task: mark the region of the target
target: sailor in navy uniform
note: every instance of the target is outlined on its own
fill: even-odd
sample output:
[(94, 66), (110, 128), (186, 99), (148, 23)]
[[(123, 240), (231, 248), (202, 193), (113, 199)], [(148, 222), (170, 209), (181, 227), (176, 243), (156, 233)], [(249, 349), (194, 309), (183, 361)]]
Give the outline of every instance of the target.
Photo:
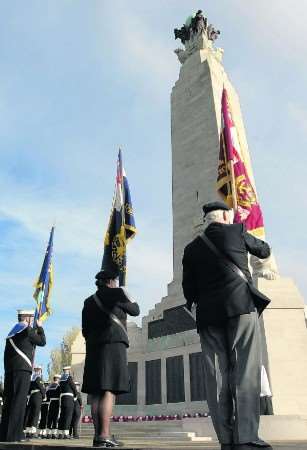
[(0, 440), (8, 442), (21, 441), (25, 439), (23, 428), (27, 397), (31, 380), (32, 366), (35, 346), (45, 346), (46, 342), (45, 334), (40, 321), (37, 321), (36, 327), (32, 329), (34, 315), (34, 311), (18, 310), (18, 322), (13, 328), (7, 336), (4, 355), (4, 367), (5, 371), (4, 388), (4, 403), (1, 426)]
[(80, 384), (79, 382), (75, 382), (76, 387), (77, 391), (77, 395), (74, 399), (74, 408), (72, 420), (70, 428), (70, 434), (71, 438), (75, 439), (79, 439), (79, 427), (81, 415), (82, 403), (82, 397), (80, 391)]
[(60, 374), (55, 374), (53, 377), (53, 382), (49, 385), (46, 393), (47, 399), (49, 402), (49, 408), (47, 422), (47, 438), (57, 439), (57, 430), (59, 414), (60, 406), (60, 385), (59, 383), (61, 376)]
[(70, 374), (71, 366), (67, 366), (63, 368), (63, 373), (60, 380), (60, 387), (61, 391), (60, 398), (60, 416), (58, 426), (58, 438), (69, 439), (69, 431), (72, 419), (74, 408), (74, 399), (77, 395), (77, 390), (71, 375)]
[(47, 421), (49, 405), (49, 401), (47, 398), (47, 391), (49, 384), (49, 382), (44, 382), (45, 394), (44, 398), (43, 398), (41, 406), (41, 410), (39, 426), (39, 435), (38, 437), (42, 438), (46, 438), (47, 436), (47, 431), (46, 429), (47, 425)]
[(34, 371), (32, 375), (31, 380), (29, 391), (29, 397), (27, 409), (26, 436), (29, 438), (38, 438), (37, 430), (40, 413), (42, 402), (45, 396), (46, 392), (42, 378), (42, 366), (35, 366)]

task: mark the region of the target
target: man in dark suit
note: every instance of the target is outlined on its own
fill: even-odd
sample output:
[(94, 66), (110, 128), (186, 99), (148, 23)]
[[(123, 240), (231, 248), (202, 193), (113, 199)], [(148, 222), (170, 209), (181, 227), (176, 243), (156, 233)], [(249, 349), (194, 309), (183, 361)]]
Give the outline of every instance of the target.
[(41, 321), (37, 321), (35, 329), (31, 326), (33, 321), (34, 311), (18, 310), (18, 322), (13, 328), (7, 336), (4, 355), (4, 367), (5, 371), (4, 388), (4, 403), (1, 426), (1, 431), (0, 440), (10, 442), (24, 440), (23, 428), (27, 397), (30, 384), (35, 346), (43, 346), (47, 343)]
[(184, 295), (187, 301), (187, 308), (191, 310), (192, 304), (196, 303), (196, 318), (203, 354), (207, 400), (214, 427), (223, 450), (247, 450), (271, 446), (258, 438), (261, 359), (260, 331), (257, 308), (260, 313), (268, 303), (267, 299), (252, 286), (252, 279), (248, 265), (248, 252), (260, 258), (267, 258), (270, 254), (270, 246), (247, 232), (243, 224), (233, 224), (233, 212), (223, 202), (212, 202), (203, 207), (206, 228), (203, 236), (199, 236), (185, 247), (183, 259), (183, 279), (182, 283)]

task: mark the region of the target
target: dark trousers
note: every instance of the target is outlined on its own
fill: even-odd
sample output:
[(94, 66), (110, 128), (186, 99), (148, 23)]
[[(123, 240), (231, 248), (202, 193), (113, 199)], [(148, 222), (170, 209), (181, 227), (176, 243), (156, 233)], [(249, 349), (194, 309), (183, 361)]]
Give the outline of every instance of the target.
[(59, 400), (52, 400), (51, 399), (48, 413), (47, 424), (47, 428), (50, 429), (56, 429), (58, 425), (59, 411)]
[(233, 443), (238, 444), (258, 440), (258, 432), (260, 408), (261, 350), (259, 321), (256, 311), (236, 317), (230, 318), (225, 326), (221, 327), (208, 326), (199, 331), (203, 356), (207, 397), (209, 409), (214, 427), (219, 440), (223, 444)]
[(77, 437), (79, 436), (79, 428), (81, 413), (81, 409), (79, 404), (77, 400), (75, 403), (72, 420), (70, 428), (70, 435), (74, 435), (72, 436)]
[(72, 419), (74, 408), (74, 398), (71, 396), (62, 396), (61, 399), (61, 409), (58, 427), (59, 430), (67, 430), (69, 431)]
[(5, 374), (4, 385), (4, 401), (0, 437), (1, 441), (8, 442), (18, 441), (24, 438), (23, 428), (25, 412), (26, 408), (27, 396), (29, 390), (31, 377), (31, 372), (23, 370), (17, 370)]
[(41, 415), (39, 425), (39, 429), (43, 430), (44, 429), (47, 427), (47, 419), (48, 413), (49, 403), (42, 403), (41, 408)]
[(41, 407), (42, 401), (42, 394), (39, 392), (32, 394), (29, 399), (28, 408), (28, 413), (27, 411), (28, 416), (27, 420), (26, 427), (33, 427), (37, 428), (38, 424)]

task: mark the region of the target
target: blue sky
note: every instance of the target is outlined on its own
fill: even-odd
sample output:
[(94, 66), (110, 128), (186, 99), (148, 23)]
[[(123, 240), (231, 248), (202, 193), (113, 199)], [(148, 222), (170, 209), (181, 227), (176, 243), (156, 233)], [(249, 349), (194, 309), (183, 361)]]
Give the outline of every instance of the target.
[(173, 51), (181, 44), (173, 39), (173, 28), (181, 25), (189, 14), (201, 8), (222, 33), (217, 45), (225, 48), (224, 65), (240, 96), (258, 191), (264, 214), (268, 241), (272, 244), (281, 275), (293, 277), (302, 294), (307, 298), (306, 239), (307, 101), (307, 73), (305, 27), (307, 16), (307, 5), (300, 1), (272, 0), (249, 3), (244, 0), (220, 0), (214, 3), (189, 0), (121, 1), (69, 0), (33, 1), (3, 0), (0, 5), (0, 283), (0, 350), (2, 354), (6, 334), (14, 322), (16, 308), (33, 306), (33, 282), (39, 273), (51, 225), (56, 222), (54, 250), (55, 282), (52, 298), (54, 313), (46, 324), (47, 346), (37, 352), (37, 361), (47, 365), (51, 349), (58, 345), (66, 330), (79, 323), (83, 300), (94, 291), (94, 277), (102, 259), (102, 242), (110, 211), (118, 146), (122, 147), (139, 234), (129, 248), (129, 289), (140, 304), (142, 316), (166, 294), (166, 287), (172, 276), (171, 155), (170, 130), (170, 93), (181, 68)]

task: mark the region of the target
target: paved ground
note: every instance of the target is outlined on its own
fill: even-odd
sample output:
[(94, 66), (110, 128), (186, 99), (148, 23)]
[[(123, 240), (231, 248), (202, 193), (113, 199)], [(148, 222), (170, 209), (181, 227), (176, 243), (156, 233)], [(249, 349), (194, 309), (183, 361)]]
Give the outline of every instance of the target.
[[(81, 439), (77, 441), (68, 441), (64, 446), (64, 441), (47, 441), (35, 440), (25, 443), (0, 443), (0, 449), (3, 450), (51, 450), (53, 446), (55, 450), (79, 450), (83, 448), (92, 448), (92, 442), (88, 439)], [(179, 442), (173, 443), (153, 442), (147, 441), (146, 443), (138, 442), (134, 442), (125, 442), (125, 446), (120, 448), (124, 450), (138, 450), (142, 449), (147, 450), (206, 450), (217, 450), (221, 448), (217, 443), (195, 443)], [(307, 441), (302, 442), (281, 442), (271, 443), (274, 450), (307, 450)]]

